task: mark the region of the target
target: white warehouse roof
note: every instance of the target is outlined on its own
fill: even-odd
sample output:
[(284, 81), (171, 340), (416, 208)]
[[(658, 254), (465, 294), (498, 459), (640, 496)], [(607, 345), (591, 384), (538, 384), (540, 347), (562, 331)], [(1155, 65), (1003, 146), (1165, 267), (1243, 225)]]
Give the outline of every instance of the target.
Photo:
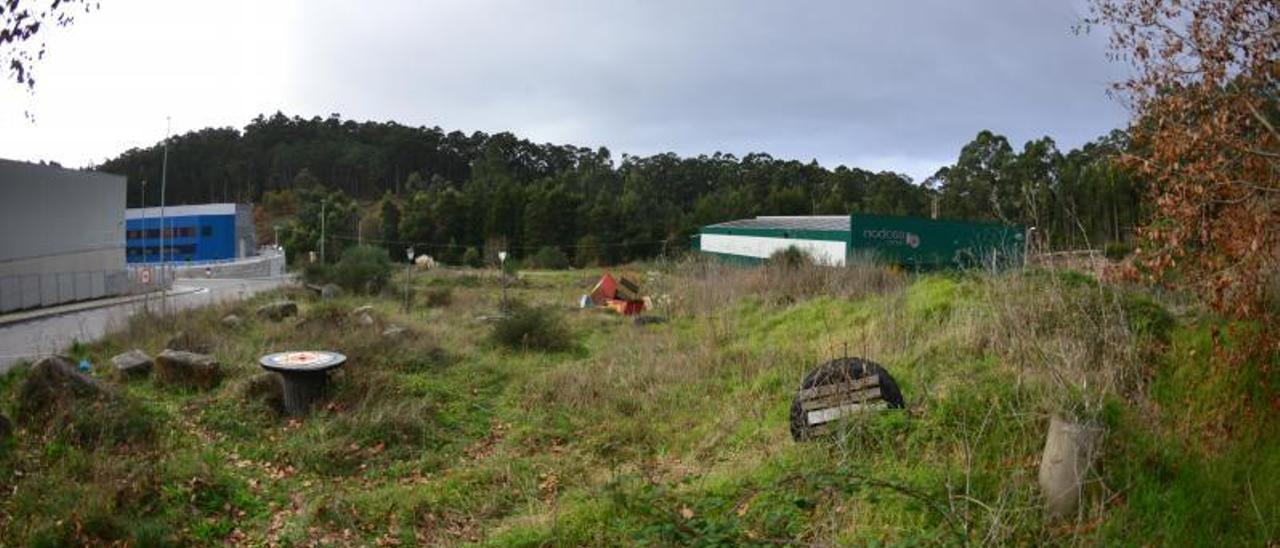
[(753, 219), (744, 219), (731, 221), (710, 225), (708, 227), (723, 228), (754, 229), (793, 230), (829, 231), (850, 232), (850, 215), (823, 215), (819, 216), (758, 216)]
[[(205, 215), (236, 215), (238, 204), (234, 203), (215, 203), (213, 204), (181, 205), (167, 206), (163, 209), (165, 217), (171, 217)], [(155, 218), (161, 215), (162, 207), (148, 207), (146, 208), (131, 208), (126, 210), (126, 219)]]

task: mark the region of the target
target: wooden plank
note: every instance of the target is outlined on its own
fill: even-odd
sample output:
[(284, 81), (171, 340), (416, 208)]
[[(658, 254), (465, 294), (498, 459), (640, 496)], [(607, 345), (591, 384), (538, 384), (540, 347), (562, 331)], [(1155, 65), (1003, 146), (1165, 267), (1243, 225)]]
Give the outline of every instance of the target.
[(800, 400), (829, 395), (840, 392), (854, 392), (869, 387), (879, 385), (879, 375), (869, 375), (869, 376), (844, 382), (834, 383), (802, 390), (799, 393)]
[(881, 399), (882, 393), (880, 387), (874, 387), (869, 389), (851, 393), (839, 393), (824, 397), (805, 400), (801, 400), (801, 408), (806, 411), (834, 407), (850, 403), (864, 403)]
[(888, 405), (884, 400), (874, 402), (861, 404), (853, 403), (835, 407), (811, 411), (806, 414), (806, 420), (809, 425), (817, 425), (831, 422), (841, 418), (856, 414), (880, 410), (887, 409)]

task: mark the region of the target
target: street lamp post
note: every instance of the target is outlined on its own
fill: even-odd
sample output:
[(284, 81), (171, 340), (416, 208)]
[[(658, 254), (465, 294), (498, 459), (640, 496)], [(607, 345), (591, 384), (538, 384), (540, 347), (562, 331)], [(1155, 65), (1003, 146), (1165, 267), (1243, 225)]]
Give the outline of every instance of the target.
[(500, 262), (500, 271), (502, 292), (501, 305), (501, 312), (504, 314), (508, 312), (507, 296), (507, 287), (505, 265), (505, 260), (507, 257), (507, 251), (500, 251), (498, 255)]
[(168, 303), (165, 292), (165, 276), (167, 268), (165, 243), (166, 243), (165, 225), (167, 224), (165, 214), (167, 182), (167, 163), (168, 151), (171, 129), (171, 119), (166, 116), (166, 136), (164, 144), (162, 166), (160, 224), (160, 281), (162, 305), (162, 311), (167, 314), (168, 310)]
[(411, 245), (406, 251), (408, 262), (406, 266), (406, 273), (404, 287), (404, 312), (408, 313), (410, 309), (409, 287), (412, 273), (413, 262), (415, 254), (413, 247)]
[(326, 215), (327, 199), (322, 199), (321, 225), (320, 248), (320, 260), (321, 264), (325, 264), (325, 219)]

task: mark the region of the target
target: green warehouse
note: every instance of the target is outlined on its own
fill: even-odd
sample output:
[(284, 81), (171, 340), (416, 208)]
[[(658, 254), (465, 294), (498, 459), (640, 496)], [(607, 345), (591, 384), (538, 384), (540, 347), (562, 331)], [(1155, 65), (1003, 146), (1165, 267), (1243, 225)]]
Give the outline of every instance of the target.
[(758, 263), (776, 252), (793, 246), (806, 252), (821, 264), (843, 266), (855, 257), (865, 257), (910, 269), (966, 268), (971, 267), (1006, 267), (1022, 264), (1027, 240), (1027, 229), (1016, 225), (924, 219), (912, 217), (854, 214), (834, 216), (762, 216), (704, 226), (696, 238), (696, 247), (702, 252), (734, 262)]

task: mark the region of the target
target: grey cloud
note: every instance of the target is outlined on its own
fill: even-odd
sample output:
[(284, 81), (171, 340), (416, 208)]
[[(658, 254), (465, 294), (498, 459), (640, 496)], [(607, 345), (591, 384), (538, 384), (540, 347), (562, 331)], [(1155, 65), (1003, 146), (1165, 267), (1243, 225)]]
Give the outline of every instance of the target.
[(900, 170), (920, 179), (941, 163), (953, 161), (958, 149), (982, 128), (1004, 133), (1015, 143), (1050, 134), (1065, 150), (1125, 123), (1125, 112), (1105, 94), (1106, 85), (1122, 76), (1122, 68), (1105, 61), (1103, 36), (1072, 33), (1085, 9), (1077, 3), (1016, 0), (985, 1), (821, 2), (581, 2), (336, 3), (307, 11), (299, 24), (301, 58), (292, 92), (301, 113), (337, 111), (348, 117), (384, 119), (456, 129), (510, 130), (536, 140), (607, 146), (616, 152), (643, 154), (672, 150), (682, 154), (764, 151), (779, 157), (867, 166)]

